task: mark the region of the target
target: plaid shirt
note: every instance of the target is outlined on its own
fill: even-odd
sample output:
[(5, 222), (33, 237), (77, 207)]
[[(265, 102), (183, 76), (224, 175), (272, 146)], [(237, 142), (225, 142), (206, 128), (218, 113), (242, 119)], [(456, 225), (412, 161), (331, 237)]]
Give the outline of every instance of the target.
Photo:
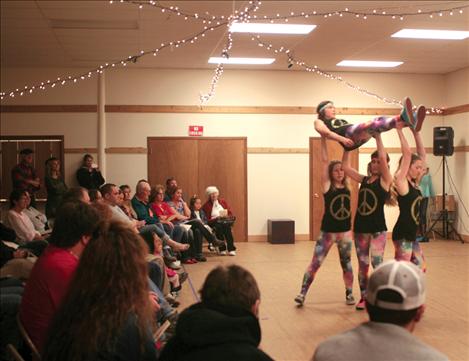
[(35, 187), (30, 184), (25, 182), (24, 179), (35, 180), (37, 177), (36, 170), (30, 165), (24, 163), (20, 163), (13, 168), (11, 172), (12, 182), (14, 189), (25, 190), (32, 194), (38, 190), (39, 190), (39, 187)]

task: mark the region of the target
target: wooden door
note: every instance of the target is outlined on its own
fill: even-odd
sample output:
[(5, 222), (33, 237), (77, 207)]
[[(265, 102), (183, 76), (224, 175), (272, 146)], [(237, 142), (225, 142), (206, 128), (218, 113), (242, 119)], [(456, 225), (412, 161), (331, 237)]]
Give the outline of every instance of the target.
[[(320, 231), (321, 222), (324, 210), (324, 205), (322, 188), (321, 183), (321, 139), (318, 137), (311, 137), (310, 140), (310, 240), (316, 240)], [(343, 148), (338, 142), (332, 141), (327, 141), (328, 155), (330, 161), (335, 160), (342, 160)], [(356, 208), (358, 191), (358, 183), (348, 178), (348, 183), (351, 190), (352, 224)], [(358, 170), (358, 150), (351, 151), (349, 157), (351, 166)]]
[(183, 191), (185, 200), (189, 203), (189, 199), (193, 194), (198, 194), (202, 201), (206, 202), (205, 190), (207, 186), (214, 185), (219, 188), (221, 197), (227, 200), (237, 218), (234, 228), (235, 241), (247, 241), (247, 145), (246, 138), (206, 138), (172, 137), (148, 137), (148, 180), (152, 186), (159, 183), (164, 185), (167, 178), (175, 177)]

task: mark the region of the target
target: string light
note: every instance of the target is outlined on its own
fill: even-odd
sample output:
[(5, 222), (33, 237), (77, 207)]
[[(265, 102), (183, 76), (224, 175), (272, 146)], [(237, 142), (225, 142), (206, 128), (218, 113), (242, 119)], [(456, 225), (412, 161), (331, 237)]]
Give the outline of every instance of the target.
[[(171, 42), (161, 43), (159, 47), (153, 50), (141, 51), (135, 55), (131, 55), (126, 58), (110, 63), (106, 63), (86, 72), (75, 76), (65, 76), (59, 77), (55, 80), (51, 80), (43, 81), (32, 86), (25, 86), (24, 90), (31, 89), (28, 94), (30, 94), (38, 88), (45, 91), (46, 87), (53, 88), (58, 84), (63, 85), (70, 83), (74, 83), (91, 78), (93, 75), (102, 73), (106, 69), (117, 66), (121, 66), (125, 67), (129, 63), (135, 63), (142, 57), (151, 54), (156, 55), (162, 50), (169, 47), (185, 45), (189, 43), (192, 44), (205, 36), (205, 33), (227, 25), (229, 23), (225, 21), (215, 25), (207, 26), (202, 30), (195, 34), (187, 38)], [(7, 95), (13, 99), (17, 94), (21, 96), (25, 95), (24, 91), (18, 89), (7, 91), (0, 91), (0, 100), (3, 100)]]
[[(266, 43), (262, 41), (260, 36), (258, 35), (251, 34), (251, 40), (256, 41), (261, 46), (277, 54), (279, 53), (287, 55), (289, 65), (290, 64), (294, 64), (306, 70), (305, 71), (314, 73), (328, 79), (337, 81), (345, 85), (353, 90), (365, 95), (372, 97), (387, 104), (397, 105), (402, 106), (402, 101), (381, 96), (371, 91), (351, 83), (340, 76), (332, 74), (322, 70), (316, 65), (310, 66), (303, 61), (295, 58), (291, 50), (284, 47), (276, 48), (271, 44)], [(438, 107), (429, 107), (427, 110), (427, 114), (443, 114), (443, 109)]]

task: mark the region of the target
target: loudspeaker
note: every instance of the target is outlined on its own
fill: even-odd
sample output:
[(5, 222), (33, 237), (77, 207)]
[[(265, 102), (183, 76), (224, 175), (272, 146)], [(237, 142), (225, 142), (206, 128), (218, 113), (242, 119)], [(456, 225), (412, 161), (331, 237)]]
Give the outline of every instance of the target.
[(434, 127), (433, 136), (433, 154), (437, 156), (451, 156), (454, 151), (454, 132), (452, 127)]

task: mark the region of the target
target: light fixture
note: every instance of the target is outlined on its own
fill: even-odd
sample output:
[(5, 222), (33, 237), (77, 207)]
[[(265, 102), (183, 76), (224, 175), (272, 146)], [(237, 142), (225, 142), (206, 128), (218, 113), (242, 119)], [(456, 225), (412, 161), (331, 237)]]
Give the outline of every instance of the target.
[(391, 37), (398, 38), (404, 38), (427, 39), (434, 39), (457, 40), (461, 40), (465, 39), (469, 37), (469, 31), (444, 30), (426, 29), (403, 29), (391, 35)]
[(303, 24), (286, 24), (264, 23), (244, 23), (234, 22), (230, 27), (230, 32), (247, 33), (258, 33), (281, 34), (307, 34), (311, 32), (317, 25)]
[(403, 62), (395, 61), (372, 61), (352, 60), (344, 60), (336, 64), (338, 66), (359, 67), (396, 67), (402, 64), (403, 64)]
[(236, 57), (232, 57), (228, 58), (224, 57), (210, 57), (208, 61), (208, 63), (215, 64), (221, 64), (219, 63), (228, 64), (236, 64), (257, 65), (261, 65), (272, 64), (275, 60), (275, 58), (254, 58)]

